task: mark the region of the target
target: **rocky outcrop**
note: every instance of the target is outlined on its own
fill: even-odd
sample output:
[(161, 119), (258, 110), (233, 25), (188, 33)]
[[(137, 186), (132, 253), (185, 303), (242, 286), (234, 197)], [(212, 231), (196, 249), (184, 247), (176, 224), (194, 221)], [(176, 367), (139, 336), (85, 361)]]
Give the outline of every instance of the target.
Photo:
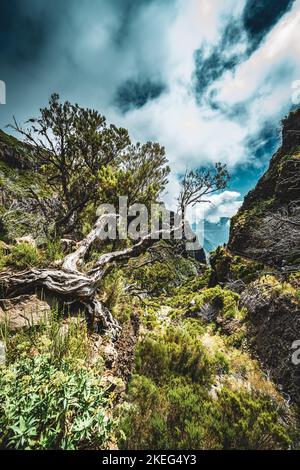
[(258, 281), (253, 283), (241, 294), (241, 304), (247, 308), (248, 312), (248, 335), (250, 339), (251, 348), (252, 352), (259, 358), (265, 370), (270, 373), (272, 379), (283, 392), (287, 394), (292, 401), (300, 404), (300, 361), (293, 360), (293, 356), (295, 352), (293, 346), (300, 338), (300, 303), (297, 297), (297, 289), (293, 291), (293, 287), (288, 284), (282, 284), (271, 278), (267, 278), (263, 281)]
[(247, 195), (241, 208), (231, 222), (229, 242), (227, 246), (219, 247), (211, 256), (212, 273), (210, 279), (211, 287), (218, 284), (240, 293), (240, 307), (246, 308), (247, 340), (251, 354), (259, 359), (266, 374), (272, 378), (280, 390), (293, 402), (300, 404), (299, 392), (300, 384), (300, 364), (293, 362), (294, 346), (300, 339), (300, 109), (290, 114), (283, 122), (282, 145), (272, 158), (268, 169), (252, 191)]
[(268, 169), (255, 188), (246, 196), (243, 204), (237, 215), (233, 217), (230, 230), (229, 248), (232, 252), (279, 267), (284, 266), (300, 267), (300, 109), (290, 114), (283, 122), (282, 145), (272, 158)]
[(51, 310), (50, 306), (45, 301), (41, 300), (35, 295), (22, 295), (12, 299), (4, 299), (0, 300), (0, 323), (5, 323), (10, 331), (17, 331), (23, 328), (26, 328), (37, 325), (48, 320)]

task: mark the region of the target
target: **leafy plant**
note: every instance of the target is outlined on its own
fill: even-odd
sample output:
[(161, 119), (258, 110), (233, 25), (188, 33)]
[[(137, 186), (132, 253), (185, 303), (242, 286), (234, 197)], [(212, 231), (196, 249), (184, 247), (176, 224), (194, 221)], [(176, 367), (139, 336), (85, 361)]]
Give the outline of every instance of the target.
[(49, 355), (45, 354), (40, 356), (22, 358), (3, 369), (0, 379), (0, 421), (1, 433), (0, 442), (1, 448), (12, 449), (74, 449), (99, 448), (105, 446), (111, 431), (113, 422), (105, 415), (105, 408), (107, 401), (100, 377), (91, 369), (82, 367), (79, 371), (75, 369), (63, 359), (60, 363), (53, 363)]

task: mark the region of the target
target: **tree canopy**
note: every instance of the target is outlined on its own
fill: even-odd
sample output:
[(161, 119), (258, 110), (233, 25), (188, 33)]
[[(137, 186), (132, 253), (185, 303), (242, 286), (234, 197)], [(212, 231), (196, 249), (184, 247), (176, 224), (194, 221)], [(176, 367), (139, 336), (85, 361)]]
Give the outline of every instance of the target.
[(45, 216), (54, 218), (56, 234), (82, 229), (82, 217), (95, 217), (97, 204), (108, 202), (114, 203), (119, 195), (127, 195), (130, 203), (155, 201), (165, 186), (169, 170), (164, 148), (157, 143), (133, 144), (126, 129), (112, 125), (108, 125), (105, 117), (95, 110), (83, 108), (67, 101), (61, 102), (58, 94), (52, 94), (47, 107), (40, 109), (40, 115), (27, 121), (28, 128), (22, 128), (15, 122), (13, 128), (23, 135), (30, 146), (29, 157), (39, 171), (45, 175), (46, 182), (52, 193), (50, 198), (38, 199)]

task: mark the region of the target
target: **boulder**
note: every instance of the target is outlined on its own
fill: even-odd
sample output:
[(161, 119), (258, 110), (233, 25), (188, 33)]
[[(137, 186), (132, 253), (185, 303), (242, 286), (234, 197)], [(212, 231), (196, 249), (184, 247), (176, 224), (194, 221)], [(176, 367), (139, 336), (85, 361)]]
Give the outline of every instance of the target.
[(50, 306), (45, 301), (41, 300), (35, 295), (21, 295), (21, 296), (11, 299), (0, 300), (0, 323), (7, 322), (8, 328), (13, 331), (17, 331), (21, 329), (36, 325), (43, 322), (48, 321), (51, 310)]
[(27, 235), (25, 236), (19, 237), (15, 239), (16, 244), (18, 245), (22, 244), (26, 244), (31, 246), (36, 247), (36, 243), (34, 239), (31, 235)]

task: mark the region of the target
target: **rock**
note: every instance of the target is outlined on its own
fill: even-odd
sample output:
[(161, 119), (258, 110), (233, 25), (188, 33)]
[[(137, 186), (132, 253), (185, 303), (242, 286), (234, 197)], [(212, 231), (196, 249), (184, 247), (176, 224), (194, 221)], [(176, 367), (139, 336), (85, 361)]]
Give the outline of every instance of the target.
[(254, 189), (248, 193), (239, 211), (232, 219), (228, 247), (233, 253), (259, 260), (269, 265), (280, 267), (284, 258), (286, 265), (300, 267), (300, 258), (299, 254), (300, 242), (300, 231), (295, 222), (300, 220), (300, 203), (299, 199), (300, 189), (300, 154), (299, 150), (300, 132), (300, 108), (293, 112), (283, 121), (282, 140), (282, 145), (272, 158), (267, 171), (260, 179)]
[(0, 322), (7, 322), (8, 328), (13, 331), (17, 331), (24, 328), (36, 325), (42, 322), (48, 321), (51, 310), (50, 306), (45, 301), (41, 300), (35, 295), (22, 295), (12, 299), (1, 300), (0, 307)]
[(6, 361), (6, 347), (4, 341), (0, 341), (0, 366), (3, 365), (5, 365)]
[(271, 377), (280, 388), (291, 397), (294, 402), (300, 403), (299, 391), (300, 383), (300, 365), (294, 364), (292, 360), (293, 351), (292, 347), (295, 341), (300, 340), (300, 306), (291, 295), (289, 292), (285, 293), (276, 293), (277, 290), (266, 284), (262, 285), (258, 282), (250, 284), (241, 296), (241, 305), (245, 306), (248, 310), (247, 321), (248, 335), (252, 350), (259, 359), (265, 370), (269, 372)]
[(36, 243), (34, 239), (31, 235), (26, 235), (28, 236), (19, 237), (15, 239), (15, 241), (17, 245), (24, 244), (30, 245), (34, 247), (36, 247)]
[(105, 362), (106, 367), (111, 369), (116, 360), (118, 356), (118, 355), (117, 351), (112, 342), (110, 342), (105, 346), (103, 350)]

